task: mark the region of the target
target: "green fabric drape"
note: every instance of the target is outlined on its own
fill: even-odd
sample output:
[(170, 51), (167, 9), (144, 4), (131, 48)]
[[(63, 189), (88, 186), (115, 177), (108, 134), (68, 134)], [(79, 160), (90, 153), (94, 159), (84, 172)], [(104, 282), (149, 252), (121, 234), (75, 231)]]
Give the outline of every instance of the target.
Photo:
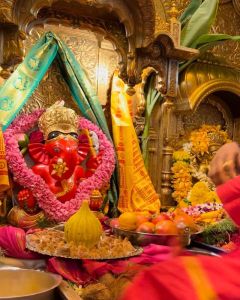
[(145, 87), (146, 108), (145, 113), (145, 124), (143, 133), (142, 138), (142, 153), (144, 161), (145, 166), (148, 170), (148, 145), (149, 131), (151, 116), (154, 107), (157, 101), (161, 101), (162, 97), (160, 92), (156, 90), (155, 85), (155, 80), (156, 76), (153, 72), (149, 77), (147, 83)]
[[(112, 140), (102, 108), (98, 98), (91, 85), (89, 79), (69, 48), (52, 32), (45, 33), (31, 49), (23, 61), (9, 79), (8, 79), (0, 90), (0, 122), (3, 126), (3, 131), (7, 128), (30, 97), (44, 76), (54, 59), (57, 58), (63, 77), (68, 85), (75, 101), (79, 108), (83, 116), (99, 126), (110, 140)], [(118, 194), (117, 187), (117, 172), (115, 169), (111, 182), (111, 189), (108, 196), (115, 212), (116, 211)]]

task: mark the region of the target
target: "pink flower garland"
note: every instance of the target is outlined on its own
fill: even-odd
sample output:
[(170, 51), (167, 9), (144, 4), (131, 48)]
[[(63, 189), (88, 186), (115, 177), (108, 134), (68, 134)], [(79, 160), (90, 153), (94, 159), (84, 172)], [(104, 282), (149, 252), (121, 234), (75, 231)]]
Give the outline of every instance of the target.
[(14, 121), (5, 132), (4, 135), (6, 146), (6, 157), (11, 171), (16, 181), (25, 188), (31, 190), (39, 205), (43, 209), (50, 219), (60, 222), (65, 221), (79, 209), (83, 200), (89, 200), (91, 194), (93, 190), (102, 188), (110, 179), (115, 167), (115, 156), (113, 147), (101, 129), (86, 119), (79, 117), (79, 129), (87, 129), (96, 132), (99, 139), (100, 147), (99, 151), (103, 151), (102, 162), (97, 168), (92, 176), (80, 182), (76, 191), (75, 198), (72, 199), (62, 204), (51, 191), (48, 186), (42, 178), (29, 169), (20, 151), (18, 145), (15, 135), (19, 133), (25, 133), (34, 127), (37, 123), (44, 110), (37, 110), (30, 114), (23, 114), (16, 118)]

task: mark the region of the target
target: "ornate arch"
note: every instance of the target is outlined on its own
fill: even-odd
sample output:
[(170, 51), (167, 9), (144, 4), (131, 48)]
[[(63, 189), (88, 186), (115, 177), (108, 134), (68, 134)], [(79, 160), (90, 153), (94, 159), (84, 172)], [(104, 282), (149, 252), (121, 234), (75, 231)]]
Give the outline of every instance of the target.
[(196, 63), (187, 68), (187, 70), (181, 76), (180, 78), (178, 94), (179, 95), (176, 104), (177, 110), (191, 110), (195, 111), (200, 103), (209, 95), (215, 92), (220, 91), (228, 91), (240, 96), (240, 73), (238, 70), (217, 65), (208, 64), (200, 63)]

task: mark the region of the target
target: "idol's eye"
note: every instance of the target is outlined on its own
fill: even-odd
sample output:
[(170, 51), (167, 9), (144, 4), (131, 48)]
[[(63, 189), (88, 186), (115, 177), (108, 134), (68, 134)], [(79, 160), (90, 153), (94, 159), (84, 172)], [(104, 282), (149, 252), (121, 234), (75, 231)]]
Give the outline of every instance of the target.
[(47, 140), (49, 140), (53, 139), (57, 137), (61, 134), (63, 134), (61, 132), (57, 131), (52, 131), (54, 132), (50, 132), (48, 136)]
[(74, 132), (72, 132), (68, 134), (70, 135), (76, 139), (78, 139), (78, 134)]

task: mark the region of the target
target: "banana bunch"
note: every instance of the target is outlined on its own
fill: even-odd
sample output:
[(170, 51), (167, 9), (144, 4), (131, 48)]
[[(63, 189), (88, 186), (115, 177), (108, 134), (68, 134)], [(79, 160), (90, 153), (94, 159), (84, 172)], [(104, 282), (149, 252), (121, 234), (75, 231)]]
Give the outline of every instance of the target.
[(68, 242), (73, 242), (77, 245), (82, 244), (89, 248), (93, 246), (98, 243), (103, 232), (102, 227), (100, 222), (91, 210), (90, 210), (88, 201), (83, 201), (82, 205), (78, 211), (73, 215), (69, 219), (66, 223), (64, 228), (65, 238)]

